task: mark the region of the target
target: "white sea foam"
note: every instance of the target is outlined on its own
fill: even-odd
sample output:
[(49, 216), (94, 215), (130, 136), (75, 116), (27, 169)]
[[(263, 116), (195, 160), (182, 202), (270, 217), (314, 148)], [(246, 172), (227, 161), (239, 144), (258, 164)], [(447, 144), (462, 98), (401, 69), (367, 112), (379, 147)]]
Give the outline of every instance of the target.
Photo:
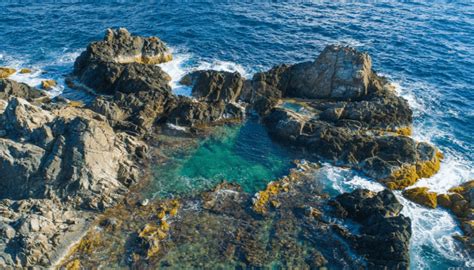
[(459, 244), (452, 236), (455, 234), (462, 234), (455, 219), (447, 211), (440, 209), (428, 209), (407, 200), (400, 195), (400, 192), (396, 192), (398, 200), (404, 205), (402, 214), (410, 218), (412, 223), (412, 237), (410, 242), (411, 268), (416, 269), (427, 269), (437, 261), (438, 258), (427, 255), (431, 251), (426, 251), (432, 249), (445, 258), (452, 261), (464, 262), (466, 266), (472, 266), (474, 262), (468, 255), (463, 253), (462, 249), (459, 248)]
[(204, 61), (202, 60), (193, 65), (192, 63), (196, 62), (192, 54), (188, 53), (182, 53), (177, 49), (171, 48), (173, 55), (173, 60), (158, 65), (171, 77), (170, 85), (174, 93), (178, 95), (191, 96), (192, 87), (183, 85), (179, 82), (185, 75), (193, 71), (202, 70), (212, 70), (232, 72), (238, 72), (246, 78), (252, 75), (242, 66), (233, 62), (217, 60), (210, 62)]
[(333, 166), (329, 164), (324, 164), (319, 171), (318, 169), (317, 175), (319, 179), (323, 179), (324, 182), (329, 183), (329, 188), (339, 193), (350, 192), (358, 188), (362, 188), (367, 189), (374, 191), (380, 191), (384, 189), (384, 188), (381, 184), (361, 175), (350, 169)]
[(192, 70), (191, 68), (185, 65), (191, 60), (191, 54), (183, 54), (177, 53), (173, 55), (173, 59), (174, 60), (164, 63), (158, 65), (171, 77), (170, 85), (176, 95), (191, 96), (191, 87), (183, 85), (179, 83), (183, 76)]
[(465, 160), (456, 157), (451, 154), (447, 153), (444, 160), (442, 161), (440, 169), (437, 174), (429, 178), (420, 179), (413, 187), (428, 187), (432, 191), (439, 193), (443, 193), (447, 192), (451, 188), (461, 184), (474, 178), (474, 170), (469, 162)]
[(248, 78), (251, 76), (250, 72), (245, 68), (241, 65), (233, 62), (227, 61), (215, 60), (211, 62), (201, 61), (200, 61), (198, 66), (195, 70), (215, 70), (220, 71), (235, 72), (239, 72), (243, 77)]
[[(402, 197), (400, 192), (396, 190), (395, 194), (404, 207), (401, 213), (410, 218), (412, 222), (412, 236), (410, 244), (411, 262), (411, 268), (416, 269), (427, 269), (431, 265), (436, 264), (437, 256), (441, 255), (449, 261), (464, 262), (466, 266), (472, 266), (474, 262), (460, 247), (458, 242), (452, 236), (455, 234), (461, 234), (458, 224), (454, 217), (448, 211), (441, 209), (428, 209), (414, 203)], [(362, 176), (350, 169), (336, 167), (325, 163), (318, 173), (317, 177), (326, 181), (330, 188), (338, 193), (350, 192), (358, 188), (363, 188), (378, 192), (384, 189), (382, 185), (363, 176)]]

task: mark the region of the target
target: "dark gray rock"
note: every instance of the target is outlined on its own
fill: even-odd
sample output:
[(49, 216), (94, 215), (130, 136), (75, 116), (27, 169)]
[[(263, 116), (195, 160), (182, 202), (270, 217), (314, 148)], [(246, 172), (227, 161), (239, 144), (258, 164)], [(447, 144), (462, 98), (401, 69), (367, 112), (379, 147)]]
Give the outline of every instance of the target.
[(332, 203), (342, 217), (346, 217), (354, 220), (362, 225), (360, 232), (356, 235), (349, 235), (348, 237), (353, 244), (357, 252), (367, 259), (369, 268), (374, 269), (408, 269), (410, 260), (409, 253), (409, 245), (411, 234), (411, 223), (410, 219), (399, 214), (403, 206), (399, 203), (392, 191), (386, 190), (376, 193), (366, 190), (359, 189), (349, 193), (338, 195)]
[(211, 102), (223, 101), (228, 102), (236, 102), (240, 95), (243, 86), (244, 80), (238, 72), (228, 72), (222, 71), (207, 70), (203, 71), (195, 71), (185, 76), (181, 81), (193, 86), (192, 95), (200, 100), (203, 100)]

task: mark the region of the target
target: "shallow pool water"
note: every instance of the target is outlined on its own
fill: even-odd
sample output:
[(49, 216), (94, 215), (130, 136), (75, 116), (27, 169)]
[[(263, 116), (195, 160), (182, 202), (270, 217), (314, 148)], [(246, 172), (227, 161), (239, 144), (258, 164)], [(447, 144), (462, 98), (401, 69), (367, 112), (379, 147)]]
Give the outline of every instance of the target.
[(154, 195), (159, 197), (193, 193), (214, 187), (219, 182), (226, 181), (239, 184), (244, 191), (252, 193), (265, 188), (267, 183), (286, 174), (293, 165), (293, 161), (296, 156), (292, 151), (272, 141), (264, 127), (255, 119), (250, 119), (239, 125), (218, 127), (209, 138), (199, 142), (198, 146), (188, 151), (172, 154), (166, 167), (158, 166), (154, 169)]

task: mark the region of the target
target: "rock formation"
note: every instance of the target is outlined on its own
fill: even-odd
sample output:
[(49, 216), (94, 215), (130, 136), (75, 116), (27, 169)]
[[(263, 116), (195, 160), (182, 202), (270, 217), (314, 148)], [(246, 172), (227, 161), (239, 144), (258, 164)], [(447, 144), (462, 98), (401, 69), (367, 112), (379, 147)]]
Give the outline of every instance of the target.
[[(351, 166), (382, 182), (392, 189), (401, 189), (415, 183), (419, 178), (428, 177), (437, 172), (442, 156), (432, 145), (417, 142), (407, 136), (411, 134), (412, 112), (406, 100), (396, 95), (392, 86), (383, 78), (379, 76), (372, 70), (370, 57), (353, 49), (339, 46), (328, 46), (314, 62), (307, 62), (290, 66), (286, 65), (277, 66), (267, 72), (257, 73), (250, 82), (244, 87), (242, 97), (246, 101), (251, 103), (254, 110), (261, 114), (269, 132), (276, 138), (287, 144), (302, 147), (323, 158), (332, 161), (337, 165)], [(305, 107), (304, 114), (288, 108), (288, 104)]]
[(16, 95), (32, 99), (43, 95), (37, 90), (11, 81), (3, 80), (3, 97), (9, 96), (7, 104), (0, 115), (0, 204), (3, 208), (2, 225), (8, 235), (0, 245), (1, 254), (0, 267), (49, 266), (59, 259), (69, 243), (80, 237), (87, 226), (87, 220), (92, 214), (86, 210), (98, 211), (114, 205), (124, 197), (130, 185), (138, 181), (139, 173), (137, 162), (144, 154), (147, 148), (144, 144), (127, 134), (114, 132), (103, 116), (86, 109), (71, 107), (67, 105), (48, 106), (39, 102), (35, 105)]
[[(81, 83), (90, 88), (100, 93), (111, 94), (118, 90), (125, 92), (140, 90), (143, 85), (147, 87), (151, 85), (156, 86), (161, 84), (163, 78), (170, 80), (169, 77), (158, 67), (154, 65), (159, 63), (166, 62), (172, 59), (171, 53), (164, 43), (156, 37), (143, 38), (138, 36), (132, 36), (124, 27), (116, 30), (108, 29), (103, 41), (93, 42), (88, 46), (86, 51), (81, 54), (76, 61), (74, 67), (74, 74)], [(129, 83), (130, 79), (134, 83)]]

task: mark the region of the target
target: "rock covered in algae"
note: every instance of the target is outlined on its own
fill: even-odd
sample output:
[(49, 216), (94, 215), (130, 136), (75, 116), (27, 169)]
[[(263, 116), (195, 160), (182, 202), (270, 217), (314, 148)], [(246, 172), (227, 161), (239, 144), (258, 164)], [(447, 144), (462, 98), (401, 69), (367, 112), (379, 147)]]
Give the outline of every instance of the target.
[(15, 69), (6, 67), (0, 67), (0, 79), (4, 79), (15, 73), (16, 71)]
[(464, 236), (460, 236), (458, 237), (471, 251), (474, 250), (474, 179), (455, 187), (451, 188), (447, 194), (442, 194), (438, 195), (438, 203), (442, 206), (451, 210), (458, 218), (461, 224), (461, 228), (464, 233)]
[(417, 203), (430, 208), (436, 208), (438, 203), (437, 202), (437, 194), (434, 192), (430, 192), (428, 188), (426, 187), (415, 187), (417, 188), (412, 188), (404, 190), (402, 193), (405, 197)]

